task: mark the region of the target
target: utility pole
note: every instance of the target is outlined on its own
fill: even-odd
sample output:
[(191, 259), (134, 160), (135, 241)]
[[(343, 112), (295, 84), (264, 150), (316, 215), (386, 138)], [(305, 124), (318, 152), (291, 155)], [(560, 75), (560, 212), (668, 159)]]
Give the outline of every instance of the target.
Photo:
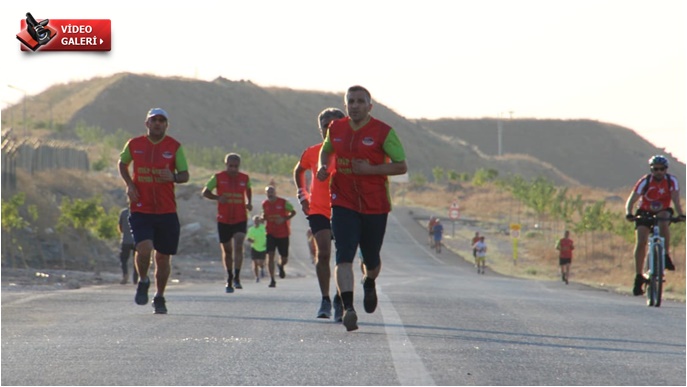
[(498, 156), (502, 156), (503, 152), (502, 145), (503, 123), (500, 116), (499, 116), (497, 124), (498, 126)]

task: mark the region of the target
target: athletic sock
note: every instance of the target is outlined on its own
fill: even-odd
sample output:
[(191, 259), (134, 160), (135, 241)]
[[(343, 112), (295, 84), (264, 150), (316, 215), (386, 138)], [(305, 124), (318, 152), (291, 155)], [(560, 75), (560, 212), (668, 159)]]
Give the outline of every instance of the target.
[(347, 292), (343, 292), (341, 293), (341, 297), (344, 308), (345, 309), (353, 308), (353, 293), (354, 292), (351, 291)]

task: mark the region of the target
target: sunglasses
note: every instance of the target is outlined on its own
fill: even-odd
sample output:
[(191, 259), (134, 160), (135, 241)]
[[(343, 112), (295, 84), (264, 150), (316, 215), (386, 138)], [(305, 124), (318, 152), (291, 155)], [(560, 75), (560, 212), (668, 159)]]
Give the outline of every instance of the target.
[(666, 169), (666, 167), (652, 167), (651, 170), (654, 171), (665, 171)]

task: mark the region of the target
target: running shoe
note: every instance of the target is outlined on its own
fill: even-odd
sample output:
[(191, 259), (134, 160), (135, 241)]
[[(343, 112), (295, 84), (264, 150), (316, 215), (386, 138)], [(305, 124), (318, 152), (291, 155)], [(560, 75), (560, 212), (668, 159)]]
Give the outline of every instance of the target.
[(260, 277), (256, 277), (255, 282), (258, 283), (260, 282)]
[(670, 256), (667, 254), (665, 254), (665, 269), (669, 271), (674, 271), (675, 269), (675, 267)]
[(154, 314), (167, 314), (167, 309), (165, 303), (165, 298), (162, 296), (155, 296), (153, 299), (152, 305), (154, 309)]
[(272, 279), (269, 285), (268, 286), (268, 287), (273, 288), (277, 287), (276, 286), (276, 281), (273, 279)]
[(236, 289), (242, 289), (242, 284), (241, 286), (240, 280), (236, 279), (235, 279), (233, 283), (233, 287)]
[(285, 279), (285, 273), (284, 266), (280, 264), (277, 265), (279, 273), (279, 277), (283, 279), (284, 277)]
[(640, 296), (644, 293), (643, 286), (646, 282), (646, 280), (643, 275), (637, 274), (635, 278), (633, 290), (633, 294), (636, 296)]
[(135, 297), (135, 303), (139, 305), (146, 305), (149, 299), (148, 294), (150, 283), (150, 279), (146, 277), (146, 281), (139, 281), (136, 292)]
[(342, 322), (343, 320), (343, 306), (342, 301), (339, 295), (337, 294), (334, 298), (333, 302), (334, 316), (334, 321), (338, 323)]
[(369, 278), (365, 278), (363, 286), (364, 294), (363, 302), (364, 304), (364, 308), (367, 313), (373, 313), (377, 306), (378, 301), (376, 292), (375, 283), (374, 279)]
[(128, 282), (127, 275), (128, 274), (124, 274), (120, 282), (120, 284), (124, 285), (125, 284)]
[(357, 316), (356, 312), (353, 308), (349, 308), (344, 312), (343, 317), (343, 324), (346, 328), (347, 331), (351, 331), (356, 330), (358, 329), (357, 320)]
[(321, 305), (317, 315), (317, 318), (329, 319), (331, 316), (331, 312), (332, 304), (330, 300), (326, 299), (322, 299)]
[(226, 283), (225, 286), (225, 293), (232, 293), (234, 292), (234, 288), (230, 283)]

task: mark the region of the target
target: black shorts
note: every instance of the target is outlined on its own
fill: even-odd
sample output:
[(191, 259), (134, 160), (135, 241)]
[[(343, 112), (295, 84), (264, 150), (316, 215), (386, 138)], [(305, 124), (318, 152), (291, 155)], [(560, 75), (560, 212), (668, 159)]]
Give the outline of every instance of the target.
[(253, 248), (251, 248), (251, 259), (256, 260), (263, 260), (267, 257), (266, 256), (267, 251), (258, 251)]
[(129, 221), (136, 246), (140, 242), (147, 240), (152, 240), (154, 249), (162, 254), (173, 255), (177, 253), (180, 234), (180, 224), (178, 218), (177, 213), (159, 214), (151, 214), (136, 212), (132, 212), (129, 217)]
[(273, 252), (276, 250), (278, 251), (280, 256), (284, 257), (288, 257), (289, 243), (289, 237), (280, 238), (276, 238), (268, 234), (266, 239), (267, 251), (269, 253)]
[(331, 223), (329, 219), (325, 216), (320, 214), (315, 214), (313, 215), (309, 215), (307, 218), (309, 222), (309, 225), (313, 235), (317, 234), (319, 231), (327, 229), (327, 230), (331, 230)]
[[(636, 215), (642, 216), (642, 219), (635, 220), (635, 229), (640, 226), (648, 227), (650, 230), (653, 226), (653, 219), (650, 218), (653, 216), (654, 212), (647, 211), (643, 210), (637, 210)], [(669, 212), (669, 216), (672, 217), (674, 212), (670, 207), (660, 212), (666, 211)]]
[(219, 222), (217, 224), (218, 231), (219, 237), (219, 241), (223, 244), (228, 242), (232, 239), (235, 234), (240, 233), (246, 234), (247, 230), (247, 221), (242, 222), (233, 224), (227, 224)]
[(571, 264), (572, 259), (570, 258), (559, 258), (559, 265), (562, 265)]
[(378, 214), (363, 214), (350, 209), (338, 206), (332, 207), (332, 230), (334, 235), (336, 250), (336, 263), (352, 263), (356, 255), (356, 252), (359, 247), (363, 257), (363, 261), (367, 268), (371, 270), (377, 268), (381, 261), (380, 254), (386, 229), (388, 213)]

